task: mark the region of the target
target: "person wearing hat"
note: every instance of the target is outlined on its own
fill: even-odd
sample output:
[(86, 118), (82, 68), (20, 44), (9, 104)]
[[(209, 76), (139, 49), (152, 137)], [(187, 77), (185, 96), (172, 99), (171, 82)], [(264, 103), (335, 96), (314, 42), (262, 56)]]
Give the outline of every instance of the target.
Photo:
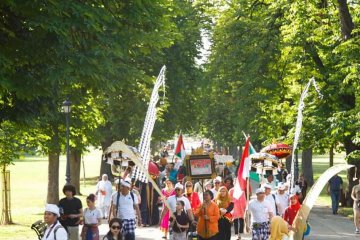
[(138, 199), (136, 195), (130, 191), (131, 185), (131, 179), (121, 179), (120, 184), (121, 185), (116, 193), (112, 195), (112, 200), (110, 208), (110, 212), (111, 212), (113, 216), (121, 219), (123, 224), (122, 227), (122, 234), (125, 240), (134, 240), (135, 238), (136, 219), (136, 215), (138, 215), (138, 225), (141, 225), (141, 217), (139, 214)]
[(275, 195), (276, 200), (278, 203), (278, 210), (279, 216), (283, 216), (284, 213), (286, 208), (288, 207), (289, 203), (289, 199), (288, 195), (285, 191), (286, 187), (285, 184), (281, 183), (279, 183), (278, 187), (277, 192)]
[(175, 195), (170, 196), (167, 200), (168, 206), (169, 204), (170, 209), (165, 205), (160, 217), (160, 223), (161, 223), (167, 211), (170, 210), (172, 213), (176, 212), (176, 202), (180, 200), (184, 202), (184, 210), (186, 211), (191, 223), (194, 219), (194, 218), (190, 203), (188, 199), (183, 195), (184, 186), (180, 183), (177, 183), (174, 188), (175, 188)]
[(80, 199), (75, 197), (76, 191), (75, 187), (72, 185), (65, 185), (63, 188), (63, 192), (66, 197), (61, 199), (59, 202), (59, 206), (61, 215), (60, 223), (65, 227), (68, 233), (68, 236), (69, 240), (79, 240), (79, 226), (82, 216), (83, 216), (82, 203)]
[[(249, 204), (248, 208), (251, 213), (251, 227), (253, 239), (268, 239), (270, 235), (270, 228), (269, 223), (271, 220), (274, 214), (273, 215), (273, 210), (269, 202), (265, 198), (265, 189), (263, 188), (258, 188), (256, 191), (256, 199), (252, 199)], [(248, 226), (247, 228), (248, 232), (250, 229)], [(248, 219), (246, 219), (247, 221), (248, 223)]]
[(59, 209), (55, 204), (46, 204), (44, 214), (44, 221), (47, 225), (44, 235), (41, 240), (66, 240), (68, 239), (68, 235), (66, 231), (63, 226), (62, 226), (58, 220), (60, 216)]
[(222, 179), (220, 176), (218, 176), (212, 181), (214, 182), (214, 186), (211, 190), (213, 194), (214, 197), (216, 197), (220, 187), (221, 187), (221, 183)]
[(272, 193), (272, 186), (270, 184), (266, 184), (264, 185), (265, 193), (265, 199), (270, 202), (274, 215), (279, 215), (278, 208), (279, 210), (279, 203), (277, 199), (276, 198), (275, 194)]

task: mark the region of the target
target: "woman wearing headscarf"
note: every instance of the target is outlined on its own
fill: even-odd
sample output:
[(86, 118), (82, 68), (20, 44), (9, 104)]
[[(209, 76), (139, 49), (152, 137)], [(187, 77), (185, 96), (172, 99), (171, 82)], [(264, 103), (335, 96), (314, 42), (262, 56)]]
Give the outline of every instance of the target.
[[(176, 194), (174, 189), (173, 184), (168, 178), (165, 180), (165, 188), (162, 189), (162, 193), (165, 197), (166, 198), (161, 200), (163, 200), (163, 202), (169, 197)], [(169, 231), (169, 218), (170, 214), (168, 210), (164, 217), (162, 221), (161, 220), (160, 228), (164, 233), (163, 239), (167, 239), (168, 229)], [(163, 203), (163, 210), (165, 205)]]
[(234, 189), (234, 187), (229, 190), (229, 194), (231, 198), (233, 203), (234, 203), (234, 207), (231, 213), (233, 218), (234, 228), (235, 235), (237, 235), (237, 239), (240, 240), (241, 238), (241, 233), (245, 232), (244, 231), (244, 224), (246, 205), (246, 194), (241, 194), (241, 195), (237, 200), (234, 196), (235, 187)]
[(110, 181), (108, 180), (108, 176), (107, 174), (103, 174), (102, 176), (102, 180), (97, 183), (96, 189), (98, 208), (101, 212), (103, 219), (108, 218), (108, 210), (110, 206), (111, 201), (112, 189), (112, 185)]
[(289, 196), (290, 202), (290, 206), (287, 208), (286, 209), (284, 213), (284, 217), (283, 217), (286, 222), (290, 225), (292, 225), (295, 218), (301, 206), (300, 202), (299, 204), (298, 196), (295, 194), (293, 194)]
[(232, 216), (231, 211), (233, 210), (234, 204), (231, 200), (231, 198), (227, 189), (225, 186), (221, 186), (219, 190), (215, 199), (215, 202), (219, 208), (220, 214), (220, 218), (218, 223), (219, 233), (219, 237), (220, 235), (223, 240), (230, 240), (231, 238), (231, 232)]
[(288, 225), (286, 221), (279, 216), (275, 216), (271, 219), (270, 230), (270, 240), (288, 240), (289, 238), (288, 234), (289, 232)]

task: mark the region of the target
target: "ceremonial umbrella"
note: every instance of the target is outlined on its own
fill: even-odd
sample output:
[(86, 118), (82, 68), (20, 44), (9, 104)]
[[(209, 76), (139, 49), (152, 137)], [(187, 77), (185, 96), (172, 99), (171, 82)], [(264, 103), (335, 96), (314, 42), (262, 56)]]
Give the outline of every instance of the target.
[(285, 158), (291, 155), (292, 151), (292, 147), (286, 144), (282, 143), (273, 143), (263, 148), (260, 152), (264, 153), (268, 153), (274, 155), (279, 158)]
[(133, 160), (137, 161), (135, 160), (141, 161), (141, 157), (135, 148), (131, 146), (126, 145), (124, 142), (120, 141), (116, 141), (110, 145), (105, 151), (104, 153), (106, 154), (111, 153), (117, 153), (118, 155), (115, 154), (115, 156), (114, 160), (123, 159), (132, 161)]
[(278, 166), (279, 162), (279, 160), (276, 156), (266, 153), (259, 152), (261, 153), (256, 153), (249, 155), (249, 159), (251, 160), (251, 167), (256, 169), (256, 172), (259, 173), (264, 173), (267, 171), (272, 170), (276, 170)]

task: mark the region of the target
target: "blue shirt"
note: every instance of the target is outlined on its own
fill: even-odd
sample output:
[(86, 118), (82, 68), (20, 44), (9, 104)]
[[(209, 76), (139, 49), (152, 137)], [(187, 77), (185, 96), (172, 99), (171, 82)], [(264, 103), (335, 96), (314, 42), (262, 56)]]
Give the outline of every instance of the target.
[(329, 181), (330, 191), (340, 191), (342, 183), (343, 183), (342, 178), (338, 176), (333, 176)]

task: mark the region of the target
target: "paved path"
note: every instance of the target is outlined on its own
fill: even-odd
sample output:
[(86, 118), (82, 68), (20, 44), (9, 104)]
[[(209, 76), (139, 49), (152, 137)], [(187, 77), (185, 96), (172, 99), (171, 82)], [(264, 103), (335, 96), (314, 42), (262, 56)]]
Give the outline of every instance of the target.
[[(333, 215), (330, 208), (322, 206), (314, 206), (311, 212), (309, 219), (310, 224), (312, 229), (310, 235), (304, 239), (307, 240), (351, 240), (360, 239), (360, 234), (354, 234), (354, 225), (352, 220), (342, 216), (338, 215)], [(136, 240), (145, 240), (156, 239), (161, 240), (162, 234), (158, 227), (141, 227), (136, 229)], [(105, 235), (108, 230), (108, 226), (104, 220), (103, 224), (99, 228), (101, 235)], [(247, 234), (242, 237), (243, 240), (251, 240), (251, 236)], [(233, 233), (231, 240), (237, 240)]]

